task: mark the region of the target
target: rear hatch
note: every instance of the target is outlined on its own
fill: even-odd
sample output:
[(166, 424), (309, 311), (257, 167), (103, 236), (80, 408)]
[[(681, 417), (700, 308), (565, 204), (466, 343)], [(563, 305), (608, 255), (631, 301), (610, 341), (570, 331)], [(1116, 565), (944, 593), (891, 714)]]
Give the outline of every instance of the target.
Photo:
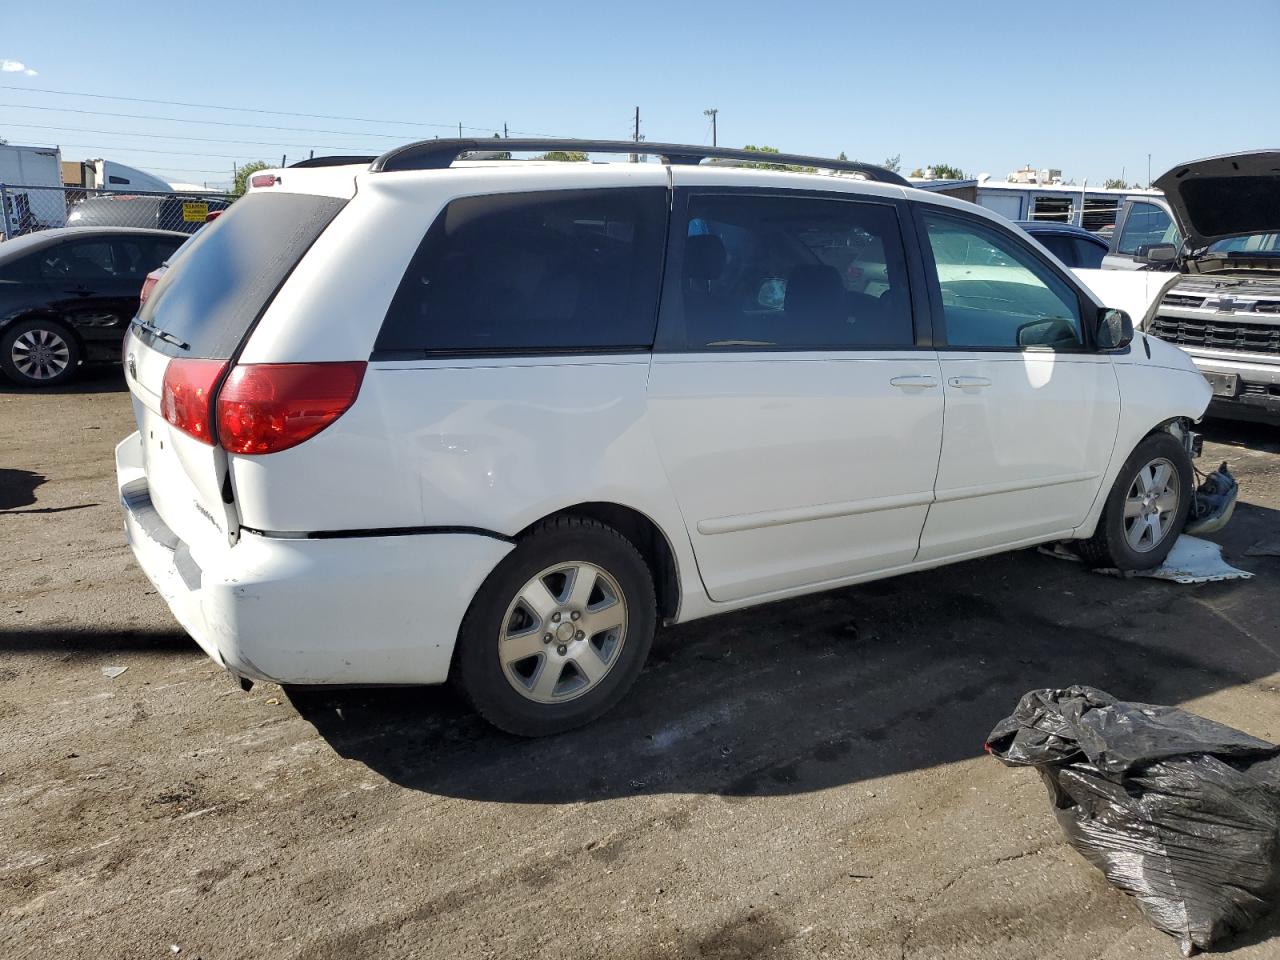
[(248, 194), (190, 240), (151, 289), (131, 327), (124, 346), (126, 377), (132, 396), (152, 504), (169, 528), (197, 555), (202, 547), (225, 546), (239, 535), (236, 512), (227, 475), (227, 456), (214, 440), (214, 397), (259, 318), (303, 255), (347, 202), (346, 198), (309, 193), (261, 191)]

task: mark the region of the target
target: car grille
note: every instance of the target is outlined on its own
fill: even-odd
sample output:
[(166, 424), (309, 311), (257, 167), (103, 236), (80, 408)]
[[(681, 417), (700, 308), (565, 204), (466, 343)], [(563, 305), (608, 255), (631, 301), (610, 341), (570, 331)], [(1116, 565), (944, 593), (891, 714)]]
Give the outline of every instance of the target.
[(1166, 296), (1163, 301), (1164, 305), (1175, 307), (1194, 308), (1198, 308), (1202, 306), (1206, 298), (1202, 295), (1190, 295), (1173, 293)]
[[(1165, 341), (1179, 344), (1263, 353), (1280, 354), (1280, 326), (1269, 324), (1243, 323), (1230, 319), (1194, 319), (1157, 316), (1152, 322), (1150, 328), (1151, 334)], [(1166, 297), (1164, 303), (1169, 306), (1171, 298)]]

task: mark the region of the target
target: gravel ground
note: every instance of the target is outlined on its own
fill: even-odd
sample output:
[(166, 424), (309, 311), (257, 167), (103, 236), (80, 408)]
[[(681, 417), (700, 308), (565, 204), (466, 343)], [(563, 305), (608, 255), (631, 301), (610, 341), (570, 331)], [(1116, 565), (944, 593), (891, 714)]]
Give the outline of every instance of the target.
[[(1063, 842), (1035, 773), (1006, 769), (980, 752), (984, 736), (1029, 687), (1089, 682), (1122, 697), (1183, 705), (1271, 740), (1280, 740), (1280, 559), (1244, 555), (1251, 543), (1280, 535), (1280, 431), (1247, 425), (1210, 424), (1204, 464), (1227, 459), (1243, 481), (1242, 507), (1220, 539), (1230, 561), (1257, 574), (1256, 580), (1189, 587), (1109, 579), (1029, 550), (663, 630), (646, 673), (620, 709), (590, 728), (547, 741), (520, 742), (486, 728), (445, 689), (302, 693), (262, 684), (245, 694), (186, 638), (133, 562), (123, 537), (113, 483), (111, 447), (133, 427), (118, 371), (104, 370), (54, 394), (0, 390), (0, 958), (143, 958), (175, 955), (204, 958), (585, 957), (1131, 958), (1176, 956), (1176, 947)], [(1241, 958), (1280, 957), (1280, 920), (1274, 919), (1226, 946)]]

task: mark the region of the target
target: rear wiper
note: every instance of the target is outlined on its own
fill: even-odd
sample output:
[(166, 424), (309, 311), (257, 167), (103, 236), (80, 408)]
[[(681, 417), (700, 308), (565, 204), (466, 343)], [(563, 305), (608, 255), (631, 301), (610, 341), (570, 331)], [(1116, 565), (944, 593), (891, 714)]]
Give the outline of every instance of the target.
[(131, 322), (148, 333), (163, 341), (171, 344), (183, 350), (190, 350), (190, 345), (177, 337), (148, 323), (136, 318)]

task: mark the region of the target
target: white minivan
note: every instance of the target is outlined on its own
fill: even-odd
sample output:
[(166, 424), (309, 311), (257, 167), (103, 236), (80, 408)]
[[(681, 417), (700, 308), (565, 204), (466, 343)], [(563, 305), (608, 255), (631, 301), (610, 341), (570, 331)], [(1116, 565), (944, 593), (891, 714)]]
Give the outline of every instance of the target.
[[(1158, 566), (1182, 528), (1193, 496), (1191, 424), (1204, 413), (1211, 390), (1180, 349), (1133, 332), (1127, 314), (1107, 309), (1049, 253), (1006, 221), (973, 205), (912, 189), (895, 173), (856, 163), (771, 154), (770, 164), (829, 170), (826, 174), (751, 166), (758, 153), (646, 143), (663, 164), (465, 159), (492, 141), (436, 140), (398, 148), (371, 162), (317, 161), (256, 175), (250, 193), (188, 243), (147, 296), (124, 347), (138, 429), (116, 449), (127, 534), (139, 562), (185, 628), (212, 658), (241, 679), (297, 684), (432, 684), (455, 678), (482, 716), (522, 736), (554, 733), (589, 721), (620, 700), (643, 666), (658, 622), (670, 623), (1070, 537), (1090, 563), (1131, 569)], [(510, 151), (632, 152), (634, 143), (508, 140)]]

